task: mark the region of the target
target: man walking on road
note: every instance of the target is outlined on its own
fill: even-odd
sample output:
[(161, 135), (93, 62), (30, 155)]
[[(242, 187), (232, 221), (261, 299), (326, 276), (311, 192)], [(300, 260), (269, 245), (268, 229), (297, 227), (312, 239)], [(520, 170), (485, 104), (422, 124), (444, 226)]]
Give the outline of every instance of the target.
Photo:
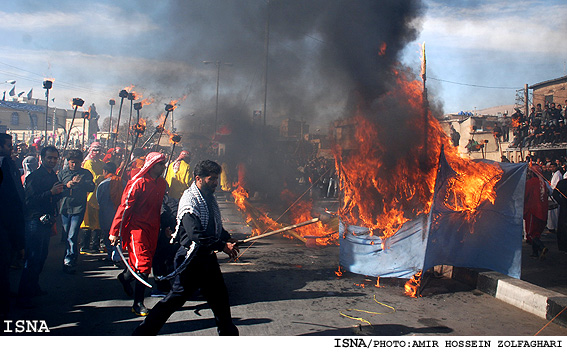
[(127, 295), (134, 296), (134, 302), (132, 310), (136, 315), (145, 316), (148, 312), (144, 304), (145, 285), (137, 280), (134, 291), (130, 284), (135, 278), (130, 269), (136, 272), (145, 282), (151, 271), (153, 257), (156, 249), (160, 225), (160, 218), (161, 208), (167, 185), (162, 176), (165, 170), (165, 157), (162, 153), (153, 152), (148, 154), (143, 167), (127, 184), (124, 190), (121, 203), (116, 212), (110, 231), (109, 238), (112, 246), (116, 246), (120, 237), (123, 248), (128, 250), (128, 263), (130, 267), (125, 269), (118, 277)]
[(179, 240), (181, 245), (176, 254), (174, 261), (176, 270), (165, 278), (173, 277), (172, 288), (168, 295), (154, 306), (144, 321), (134, 331), (133, 335), (156, 335), (167, 320), (175, 311), (181, 308), (186, 301), (198, 288), (205, 297), (214, 314), (219, 335), (238, 335), (238, 330), (232, 321), (230, 309), (228, 292), (214, 251), (223, 251), (234, 259), (238, 253), (238, 248), (236, 243), (222, 225), (220, 210), (214, 195), (222, 169), (220, 165), (207, 159), (197, 164), (194, 171), (194, 183), (183, 193), (178, 208), (176, 232), (172, 235)]
[(31, 306), (31, 297), (44, 294), (39, 285), (39, 278), (48, 255), (50, 237), (54, 233), (57, 213), (57, 204), (61, 198), (64, 186), (58, 179), (54, 169), (59, 161), (59, 151), (53, 146), (45, 146), (40, 153), (40, 167), (29, 175), (25, 180), (24, 188), (26, 212), (25, 211), (26, 226), (25, 262), (20, 281), (19, 292), (20, 305), (27, 307)]
[(67, 156), (68, 164), (60, 171), (58, 176), (61, 183), (65, 185), (60, 207), (63, 232), (66, 240), (66, 249), (63, 264), (63, 270), (65, 273), (72, 274), (76, 272), (76, 266), (78, 257), (79, 235), (80, 226), (83, 220), (87, 203), (87, 194), (94, 191), (95, 187), (92, 175), (89, 171), (80, 166), (83, 160), (83, 153), (79, 150), (71, 150)]

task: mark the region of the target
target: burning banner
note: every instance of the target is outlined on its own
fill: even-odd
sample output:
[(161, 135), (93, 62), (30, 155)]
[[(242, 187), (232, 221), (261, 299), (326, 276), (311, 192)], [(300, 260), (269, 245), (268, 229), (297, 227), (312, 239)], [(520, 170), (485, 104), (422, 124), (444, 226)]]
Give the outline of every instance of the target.
[(442, 153), (440, 157), (439, 168), (431, 212), (428, 216), (424, 214), (404, 224), (396, 233), (389, 237), (372, 236), (372, 230), (368, 228), (340, 223), (339, 228), (340, 250), (340, 265), (349, 272), (379, 277), (409, 278), (436, 265), (451, 265), (459, 267), (481, 268), (494, 270), (519, 279), (521, 267), (522, 215), (526, 165), (505, 163), (499, 164), (503, 171), (502, 176), (495, 188), (496, 198), (494, 203), (486, 201), (478, 205), (473, 218), (467, 212), (447, 206), (448, 187), (458, 176), (450, 166)]
[(473, 162), (461, 158), (427, 106), (420, 82), (408, 80), (405, 72), (394, 71), (396, 82), (390, 91), (369, 102), (362, 102), (353, 118), (340, 122), (335, 153), (336, 164), (343, 194), (339, 211), (341, 222), (339, 230), (340, 247), (340, 265), (349, 271), (371, 276), (408, 278), (435, 265), (441, 264), (493, 269), (514, 277), (519, 277), (519, 252), (521, 243), (523, 190), (525, 167)]

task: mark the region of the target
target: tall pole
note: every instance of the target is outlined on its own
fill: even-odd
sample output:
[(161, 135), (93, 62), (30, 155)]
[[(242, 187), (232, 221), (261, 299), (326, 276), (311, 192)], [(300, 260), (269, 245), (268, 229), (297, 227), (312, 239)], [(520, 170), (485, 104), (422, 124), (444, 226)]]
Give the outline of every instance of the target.
[(45, 121), (45, 141), (44, 145), (47, 146), (48, 144), (48, 129), (47, 125), (48, 117), (49, 91), (52, 87), (52, 83), (54, 83), (50, 80), (46, 80), (44, 81), (43, 82), (43, 88), (46, 89), (46, 102)]
[(135, 98), (135, 94), (131, 92), (128, 95), (128, 100), (130, 100), (131, 104), (129, 119), (128, 123), (126, 139), (126, 143), (125, 150), (128, 150), (128, 148), (130, 137), (130, 129), (133, 111), (133, 101)]
[(422, 64), (421, 71), (423, 83), (423, 103), (424, 125), (424, 142), (423, 146), (424, 154), (424, 160), (427, 160), (428, 148), (427, 149), (428, 143), (428, 101), (426, 83), (426, 64), (425, 43), (422, 46)]
[(218, 123), (218, 112), (219, 92), (219, 88), (220, 74), (220, 70), (221, 62), (219, 61), (216, 62), (217, 68), (217, 75), (216, 94), (216, 100), (215, 117), (214, 132), (214, 136), (216, 136)]
[(113, 106), (115, 105), (115, 101), (114, 99), (110, 99), (109, 102), (110, 108), (109, 127), (107, 141), (107, 148), (109, 148), (112, 134), (112, 118)]
[(266, 18), (265, 39), (265, 51), (264, 56), (265, 54), (264, 71), (264, 93), (263, 116), (263, 125), (266, 126), (266, 119), (267, 99), (267, 95), (268, 73), (268, 68), (269, 46), (269, 21), (270, 17), (269, 16), (269, 10), (270, 4), (269, 0), (267, 2)]
[(70, 137), (71, 130), (72, 130), (76, 114), (78, 107), (82, 107), (84, 103), (83, 99), (77, 98), (73, 98), (73, 103), (74, 109), (73, 116), (71, 124), (67, 133), (67, 137), (65, 143), (64, 149), (62, 155), (65, 156), (65, 152), (67, 148)]
[(528, 92), (528, 84), (525, 84), (524, 89), (524, 99), (525, 103), (524, 104), (525, 113), (525, 117), (527, 120), (529, 113), (528, 114), (529, 104), (528, 97), (529, 99)]
[(82, 151), (86, 150), (85, 149), (85, 129), (87, 121), (87, 120), (89, 117), (89, 112), (83, 112), (83, 123), (82, 140)]
[(218, 114), (219, 98), (219, 94), (220, 72), (220, 68), (223, 64), (228, 66), (232, 66), (232, 63), (223, 63), (222, 61), (218, 60), (214, 62), (210, 61), (203, 61), (204, 64), (209, 64), (214, 63), (217, 67), (217, 73), (216, 94), (215, 114), (214, 131), (214, 136), (216, 136), (218, 120)]
[(116, 133), (113, 139), (114, 140), (114, 144), (116, 147), (116, 143), (118, 138), (120, 121), (121, 117), (121, 113), (124, 99), (128, 97), (128, 93), (126, 90), (122, 90), (119, 92), (119, 96), (121, 99), (120, 107), (119, 110), (119, 114), (116, 127)]

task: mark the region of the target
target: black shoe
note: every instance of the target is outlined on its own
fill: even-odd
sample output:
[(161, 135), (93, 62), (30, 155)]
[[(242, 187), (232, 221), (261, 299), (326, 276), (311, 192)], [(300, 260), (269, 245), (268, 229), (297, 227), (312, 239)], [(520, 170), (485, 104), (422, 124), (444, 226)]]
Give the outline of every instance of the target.
[(130, 283), (124, 278), (124, 273), (120, 273), (117, 277), (117, 278), (122, 285), (124, 290), (124, 291), (128, 297), (133, 297), (134, 292), (132, 287)]
[(143, 302), (138, 302), (140, 303), (134, 303), (134, 305), (132, 307), (132, 312), (139, 316), (147, 316), (149, 313), (149, 311), (145, 306)]
[(63, 268), (63, 272), (67, 274), (74, 274), (76, 273), (76, 269), (73, 266), (67, 265), (64, 264), (62, 270)]

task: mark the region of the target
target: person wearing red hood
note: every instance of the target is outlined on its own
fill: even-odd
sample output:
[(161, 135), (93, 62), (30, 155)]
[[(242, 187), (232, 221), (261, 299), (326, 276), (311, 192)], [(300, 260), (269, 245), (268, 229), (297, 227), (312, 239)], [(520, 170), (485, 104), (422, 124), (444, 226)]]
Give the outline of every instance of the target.
[(548, 214), (548, 190), (544, 181), (540, 178), (542, 174), (542, 168), (538, 165), (534, 163), (528, 170), (525, 188), (524, 207), (523, 217), (525, 221), (526, 240), (532, 247), (532, 252), (531, 257), (537, 257), (544, 258), (548, 250), (541, 241), (540, 237), (546, 226)]
[[(117, 245), (120, 237), (122, 248), (129, 250), (128, 263), (131, 269), (146, 281), (151, 270), (153, 257), (156, 249), (160, 225), (160, 217), (162, 202), (168, 185), (162, 176), (164, 172), (166, 158), (162, 153), (152, 152), (147, 155), (143, 167), (127, 184), (123, 193), (121, 202), (116, 212), (109, 234), (109, 239), (112, 245)], [(144, 297), (145, 287), (143, 283), (137, 281), (133, 290), (130, 283), (135, 279), (127, 267), (118, 277), (127, 295), (134, 296), (134, 303), (131, 311), (140, 316), (148, 315), (148, 310), (144, 305)]]

